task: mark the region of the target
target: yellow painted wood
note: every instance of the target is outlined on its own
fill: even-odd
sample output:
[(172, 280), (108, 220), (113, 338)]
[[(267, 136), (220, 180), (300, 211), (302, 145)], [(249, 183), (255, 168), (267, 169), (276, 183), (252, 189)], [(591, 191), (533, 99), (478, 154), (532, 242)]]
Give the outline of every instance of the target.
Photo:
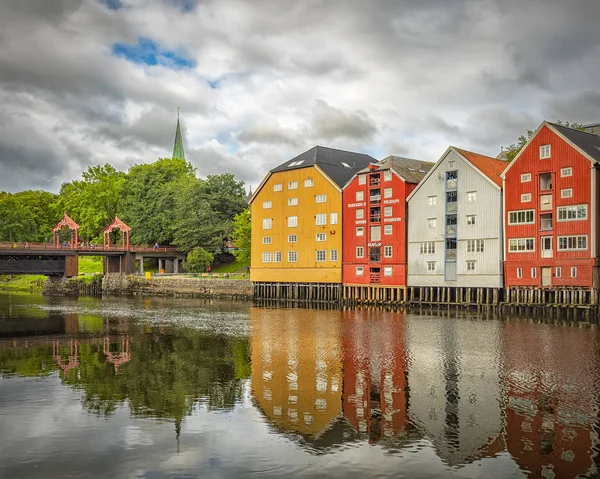
[[(341, 283), (342, 275), (342, 192), (318, 167), (309, 167), (270, 174), (252, 200), (252, 250), (250, 279), (254, 281), (267, 282), (294, 282)], [(323, 226), (316, 226), (316, 214), (327, 214), (327, 224)], [(326, 250), (327, 257), (325, 262), (316, 262), (316, 250)], [(298, 251), (298, 263), (288, 262), (288, 251)], [(289, 216), (298, 216), (298, 227), (288, 227)], [(272, 230), (263, 230), (264, 218), (272, 218)], [(271, 252), (272, 258), (271, 263), (262, 263), (263, 252)], [(327, 203), (316, 203), (316, 195), (327, 194)], [(316, 242), (316, 233), (326, 233), (326, 242)], [(282, 252), (282, 263), (273, 262), (275, 252)], [(288, 206), (288, 198), (298, 198), (298, 206)], [(298, 243), (288, 243), (288, 235), (298, 235)], [(337, 224), (330, 224), (331, 213), (337, 213), (338, 218)], [(331, 250), (338, 250), (338, 260), (331, 262)], [(305, 187), (303, 182), (310, 178), (315, 182), (313, 187)], [(289, 182), (298, 182), (298, 189), (289, 189)], [(271, 244), (262, 244), (265, 236), (271, 236)], [(265, 209), (262, 204), (267, 201), (272, 202), (272, 208)], [(282, 191), (273, 191), (276, 184), (282, 184)]]

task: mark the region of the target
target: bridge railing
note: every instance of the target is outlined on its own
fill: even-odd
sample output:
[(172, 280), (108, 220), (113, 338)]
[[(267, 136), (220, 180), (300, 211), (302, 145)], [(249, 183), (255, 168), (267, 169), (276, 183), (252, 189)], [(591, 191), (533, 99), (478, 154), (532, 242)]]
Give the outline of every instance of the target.
[(18, 242), (0, 243), (0, 250), (10, 250), (21, 251), (25, 250), (40, 251), (96, 251), (100, 252), (107, 251), (121, 251), (144, 252), (178, 252), (177, 247), (171, 246), (160, 246), (156, 247), (152, 245), (132, 245), (126, 248), (119, 244), (107, 246), (92, 244), (86, 244), (72, 245), (68, 243), (63, 243), (58, 246), (52, 243), (40, 243)]

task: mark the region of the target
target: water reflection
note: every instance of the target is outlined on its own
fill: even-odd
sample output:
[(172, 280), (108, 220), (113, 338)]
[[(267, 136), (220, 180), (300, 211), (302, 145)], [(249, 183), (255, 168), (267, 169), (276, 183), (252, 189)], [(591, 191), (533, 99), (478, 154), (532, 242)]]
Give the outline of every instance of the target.
[[(40, 458), (22, 445), (31, 440), (14, 425), (26, 420), (17, 405), (28, 402), (18, 391), (50, 391), (50, 381), (76, 393), (86, 415), (104, 420), (93, 424), (95, 435), (112, 437), (111, 427), (122, 421), (127, 440), (161, 455), (166, 447), (155, 438), (167, 435), (176, 448), (178, 475), (204, 476), (208, 467), (217, 477), (252, 473), (305, 475), (380, 476), (433, 477), (459, 472), (462, 477), (595, 477), (598, 449), (599, 352), (597, 330), (515, 320), (485, 320), (468, 317), (438, 317), (370, 310), (346, 311), (290, 310), (166, 300), (81, 300), (77, 302), (0, 296), (0, 381), (11, 388), (0, 388), (0, 436), (7, 449), (0, 453), (0, 476), (5, 462), (10, 477), (23, 476), (23, 465)], [(63, 437), (56, 433), (51, 438), (59, 445), (43, 456), (45, 462), (61, 459), (66, 442), (89, 436), (73, 426)], [(169, 475), (173, 470), (154, 464), (155, 476)], [(129, 475), (151, 476), (138, 463)], [(123, 454), (117, 460), (125, 463), (145, 457)], [(156, 432), (151, 424), (158, 419), (170, 429)], [(39, 404), (66, 410), (73, 404)], [(16, 420), (2, 414), (2, 407), (9, 407)], [(83, 459), (75, 478), (88, 467)], [(208, 455), (204, 462), (195, 459), (202, 451)], [(180, 444), (187, 427), (188, 442)], [(36, 383), (18, 381), (36, 377)]]

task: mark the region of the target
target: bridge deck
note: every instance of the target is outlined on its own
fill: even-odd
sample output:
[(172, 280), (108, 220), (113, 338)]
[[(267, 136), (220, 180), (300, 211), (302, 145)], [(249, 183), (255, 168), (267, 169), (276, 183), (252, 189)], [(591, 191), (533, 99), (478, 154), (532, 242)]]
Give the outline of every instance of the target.
[(124, 248), (120, 245), (111, 245), (110, 247), (96, 246), (81, 246), (75, 247), (68, 245), (62, 245), (58, 247), (50, 243), (0, 243), (0, 255), (7, 255), (14, 254), (21, 255), (25, 254), (48, 255), (55, 255), (59, 252), (61, 256), (73, 255), (76, 253), (82, 256), (108, 256), (121, 255), (129, 252), (134, 253), (147, 253), (147, 256), (154, 256), (158, 257), (172, 255), (179, 255), (181, 254), (176, 247), (169, 246), (156, 248), (150, 245), (133, 245), (128, 248)]

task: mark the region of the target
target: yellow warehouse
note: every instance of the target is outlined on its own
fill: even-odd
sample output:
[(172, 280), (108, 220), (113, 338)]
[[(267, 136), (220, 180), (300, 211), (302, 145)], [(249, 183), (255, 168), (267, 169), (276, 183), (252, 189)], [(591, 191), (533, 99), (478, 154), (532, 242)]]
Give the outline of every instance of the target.
[(317, 146), (269, 171), (251, 198), (252, 234), (251, 281), (256, 282), (289, 283), (342, 283), (342, 189), (355, 173), (376, 160), (367, 155)]

